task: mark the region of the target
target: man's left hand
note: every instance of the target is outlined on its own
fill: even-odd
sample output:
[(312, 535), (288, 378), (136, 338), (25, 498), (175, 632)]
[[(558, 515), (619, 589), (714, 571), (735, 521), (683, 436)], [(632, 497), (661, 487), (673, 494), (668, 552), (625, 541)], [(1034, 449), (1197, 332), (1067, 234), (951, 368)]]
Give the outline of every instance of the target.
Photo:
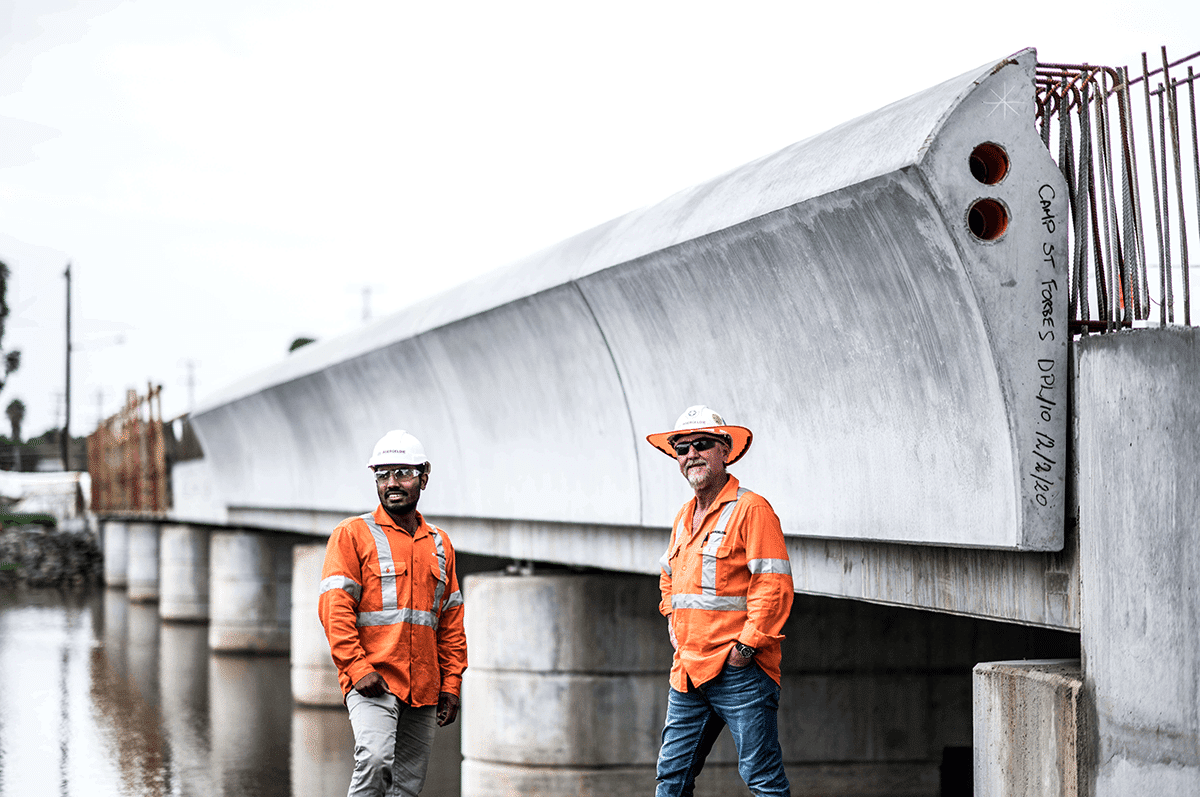
[(737, 647), (734, 646), (730, 648), (726, 661), (726, 665), (736, 668), (743, 668), (747, 666), (753, 661), (753, 657), (743, 657), (738, 651)]
[(439, 696), (436, 715), (437, 723), (440, 726), (445, 726), (454, 722), (458, 712), (460, 701), (459, 697), (453, 694), (445, 692), (441, 692)]

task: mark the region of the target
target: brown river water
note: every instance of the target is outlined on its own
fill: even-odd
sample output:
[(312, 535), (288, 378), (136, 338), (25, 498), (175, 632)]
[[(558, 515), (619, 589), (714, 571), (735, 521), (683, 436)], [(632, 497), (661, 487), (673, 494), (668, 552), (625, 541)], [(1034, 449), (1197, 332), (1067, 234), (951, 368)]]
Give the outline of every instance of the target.
[[(124, 591), (97, 588), (68, 591), (0, 588), (0, 797), (210, 797), (340, 797), (346, 793), (354, 744), (344, 708), (312, 708), (295, 705), (290, 690), (290, 665), (287, 657), (214, 654), (207, 648), (207, 625), (162, 623), (155, 604), (130, 603)], [(439, 733), (424, 797), (459, 797), (457, 724)]]

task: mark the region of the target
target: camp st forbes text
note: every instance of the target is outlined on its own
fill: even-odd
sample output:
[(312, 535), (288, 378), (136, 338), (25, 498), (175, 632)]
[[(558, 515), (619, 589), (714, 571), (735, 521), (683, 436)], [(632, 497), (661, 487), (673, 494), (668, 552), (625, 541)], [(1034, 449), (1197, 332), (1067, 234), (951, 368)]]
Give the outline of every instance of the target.
[[(1033, 470), (1029, 473), (1034, 499), (1039, 506), (1046, 507), (1049, 502), (1047, 496), (1058, 482), (1061, 455), (1055, 451), (1057, 427), (1055, 421), (1061, 394), (1057, 383), (1058, 375), (1055, 358), (1038, 358), (1036, 405), (1038, 415), (1033, 448)], [(1044, 184), (1037, 191), (1042, 214), (1040, 220), (1047, 238), (1042, 241), (1043, 260), (1054, 273), (1058, 271), (1058, 253), (1052, 240), (1048, 240), (1056, 231), (1058, 220), (1055, 211), (1056, 192), (1050, 184)], [(1056, 328), (1054, 307), (1060, 288), (1056, 277), (1040, 281), (1040, 322), (1036, 326), (1038, 343), (1054, 341), (1061, 335), (1067, 334), (1066, 330)]]

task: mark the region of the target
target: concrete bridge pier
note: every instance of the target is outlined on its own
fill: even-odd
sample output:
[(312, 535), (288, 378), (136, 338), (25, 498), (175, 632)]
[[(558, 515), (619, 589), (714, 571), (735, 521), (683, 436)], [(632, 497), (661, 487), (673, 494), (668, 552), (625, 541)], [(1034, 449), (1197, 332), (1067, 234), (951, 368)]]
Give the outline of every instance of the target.
[(559, 573), (510, 577), (499, 573), (476, 574), (465, 578), (466, 625), (471, 661), (464, 678), (462, 725), (462, 797), (487, 797), (516, 794), (565, 795), (618, 795), (651, 793), (667, 692), (666, 674), (672, 658), (664, 621), (657, 612), (658, 592), (654, 578), (632, 575), (579, 575)]
[(105, 585), (112, 588), (126, 588), (128, 581), (129, 535), (128, 525), (125, 521), (108, 519), (103, 522), (102, 533), (103, 563), (103, 577)]
[(137, 521), (127, 523), (128, 544), (127, 585), (129, 600), (135, 603), (159, 601), (160, 591), (159, 532), (160, 524), (156, 522)]
[(293, 535), (245, 530), (213, 531), (210, 543), (210, 609), (209, 644), (212, 651), (252, 653), (287, 654), (290, 650), (290, 632)]
[(297, 543), (293, 549), (291, 627), (291, 681), (294, 700), (299, 704), (314, 706), (343, 706), (343, 696), (326, 637), (317, 612), (322, 568), (326, 547), (326, 541)]
[(162, 619), (167, 621), (204, 622), (209, 621), (210, 533), (206, 527), (189, 524), (169, 523), (161, 526), (159, 554), (160, 560), (159, 612)]
[(1085, 338), (1078, 343), (1077, 422), (1083, 606), (1082, 627), (1085, 690), (1094, 714), (1090, 719), (1095, 747), (1094, 796), (1200, 794), (1200, 602), (1197, 598), (1200, 568), (1200, 404), (1196, 399), (1200, 378), (1200, 328), (1167, 328)]

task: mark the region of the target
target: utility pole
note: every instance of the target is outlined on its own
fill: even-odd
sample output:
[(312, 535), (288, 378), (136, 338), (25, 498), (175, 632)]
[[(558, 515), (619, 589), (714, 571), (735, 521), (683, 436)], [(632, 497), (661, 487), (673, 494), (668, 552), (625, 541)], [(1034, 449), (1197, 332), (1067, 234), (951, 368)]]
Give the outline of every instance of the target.
[(187, 378), (186, 382), (188, 391), (188, 412), (190, 413), (194, 408), (195, 400), (194, 402), (196, 380), (195, 376), (196, 364), (195, 360), (191, 359), (186, 359), (184, 363), (187, 369)]
[(65, 270), (66, 285), (66, 359), (65, 382), (65, 417), (60, 439), (61, 453), (64, 471), (69, 471), (70, 437), (71, 395), (71, 267), (69, 261)]

